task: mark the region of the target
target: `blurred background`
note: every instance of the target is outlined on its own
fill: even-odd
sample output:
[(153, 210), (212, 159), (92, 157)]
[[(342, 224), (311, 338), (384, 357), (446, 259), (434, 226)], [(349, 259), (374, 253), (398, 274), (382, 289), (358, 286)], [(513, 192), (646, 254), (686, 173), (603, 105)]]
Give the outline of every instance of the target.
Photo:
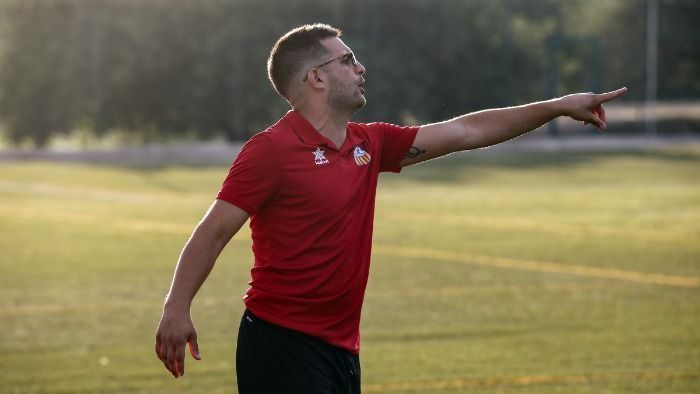
[(192, 311), (203, 361), (187, 360), (186, 378), (173, 380), (153, 353), (155, 331), (180, 251), (218, 191), (242, 142), (281, 117), (289, 108), (267, 81), (265, 65), (270, 48), (280, 35), (301, 24), (322, 21), (343, 28), (344, 39), (367, 69), (367, 104), (354, 119), (412, 124), (438, 121), (474, 110), (520, 104), (580, 91), (608, 91), (627, 85), (629, 93), (606, 106), (609, 129), (604, 133), (563, 118), (498, 147), (459, 153), (381, 176), (377, 194), (371, 274), (363, 308), (362, 333), (363, 393), (700, 393), (700, 42), (700, 0), (292, 0), (0, 0), (0, 333), (0, 393), (233, 393), (236, 386), (234, 359), (237, 329), (253, 258), (247, 225), (231, 240), (194, 301)]
[[(274, 41), (292, 27), (321, 20), (342, 28), (345, 40), (367, 68), (369, 105), (358, 114), (357, 119), (416, 124), (437, 121), (477, 109), (520, 104), (580, 91), (605, 91), (628, 85), (629, 93), (611, 107), (611, 130), (617, 133), (700, 132), (700, 3), (695, 0), (551, 0), (435, 1), (375, 0), (281, 1), (259, 0), (3, 0), (0, 4), (0, 131), (3, 147), (41, 148), (72, 140), (72, 146), (93, 147), (99, 144), (210, 139), (244, 140), (280, 117), (288, 105), (271, 89), (264, 64)], [(553, 123), (547, 131), (556, 135), (558, 123)]]

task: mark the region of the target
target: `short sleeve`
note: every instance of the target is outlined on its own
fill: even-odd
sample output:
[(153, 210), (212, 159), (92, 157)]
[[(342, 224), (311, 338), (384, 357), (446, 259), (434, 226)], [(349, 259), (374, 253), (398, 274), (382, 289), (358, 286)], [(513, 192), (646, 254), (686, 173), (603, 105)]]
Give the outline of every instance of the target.
[(252, 216), (276, 193), (281, 177), (279, 158), (274, 145), (268, 136), (263, 132), (252, 137), (243, 147), (233, 163), (227, 176), (216, 198), (233, 204), (242, 209)]
[(377, 122), (369, 124), (375, 133), (379, 133), (382, 137), (381, 153), (380, 172), (400, 172), (401, 168), (399, 165), (414, 142), (419, 127), (415, 126), (398, 126), (393, 124)]

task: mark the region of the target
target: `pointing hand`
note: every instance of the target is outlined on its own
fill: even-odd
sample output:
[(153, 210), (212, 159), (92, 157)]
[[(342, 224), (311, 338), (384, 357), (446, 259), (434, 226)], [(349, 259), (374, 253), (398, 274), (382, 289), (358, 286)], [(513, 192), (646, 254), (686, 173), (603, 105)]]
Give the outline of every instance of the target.
[(581, 93), (564, 96), (559, 99), (562, 110), (562, 114), (579, 121), (583, 121), (584, 125), (590, 123), (600, 130), (606, 129), (606, 125), (605, 110), (602, 104), (617, 98), (628, 91), (624, 86), (623, 88), (617, 90), (601, 94), (587, 93)]

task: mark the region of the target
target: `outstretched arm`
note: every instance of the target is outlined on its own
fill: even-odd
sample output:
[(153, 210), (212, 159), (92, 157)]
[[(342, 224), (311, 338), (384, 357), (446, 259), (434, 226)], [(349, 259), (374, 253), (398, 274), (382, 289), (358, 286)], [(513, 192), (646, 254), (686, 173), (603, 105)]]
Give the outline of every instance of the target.
[(190, 316), (190, 305), (196, 293), (212, 269), (219, 255), (227, 243), (246, 221), (248, 217), (247, 213), (234, 205), (217, 199), (194, 231), (181, 253), (170, 290), (165, 303), (162, 317), (157, 330), (155, 350), (158, 357), (175, 378), (184, 375), (185, 346), (189, 343), (191, 356), (200, 360), (196, 332)]
[(402, 167), (445, 155), (457, 151), (475, 149), (497, 144), (524, 134), (560, 116), (567, 116), (579, 121), (592, 124), (601, 130), (606, 129), (604, 103), (614, 99), (626, 92), (626, 87), (610, 92), (601, 94), (585, 93), (574, 94), (550, 100), (512, 107), (486, 110), (471, 113), (443, 122), (421, 126), (416, 136), (413, 146), (401, 163)]

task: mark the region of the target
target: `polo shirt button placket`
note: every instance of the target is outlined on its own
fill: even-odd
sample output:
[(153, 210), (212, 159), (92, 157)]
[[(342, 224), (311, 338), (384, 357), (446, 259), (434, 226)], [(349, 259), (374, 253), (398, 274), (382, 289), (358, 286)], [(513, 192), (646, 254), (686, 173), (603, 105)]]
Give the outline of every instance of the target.
[(336, 148), (331, 148), (329, 147), (330, 152), (332, 152), (332, 156), (336, 159), (331, 162), (341, 164), (341, 160), (342, 158), (341, 153), (340, 151), (335, 149)]
[(353, 150), (351, 149), (347, 149), (343, 152), (339, 153), (341, 159), (343, 160), (343, 164), (349, 167), (352, 163), (354, 166), (353, 152), (352, 154)]

